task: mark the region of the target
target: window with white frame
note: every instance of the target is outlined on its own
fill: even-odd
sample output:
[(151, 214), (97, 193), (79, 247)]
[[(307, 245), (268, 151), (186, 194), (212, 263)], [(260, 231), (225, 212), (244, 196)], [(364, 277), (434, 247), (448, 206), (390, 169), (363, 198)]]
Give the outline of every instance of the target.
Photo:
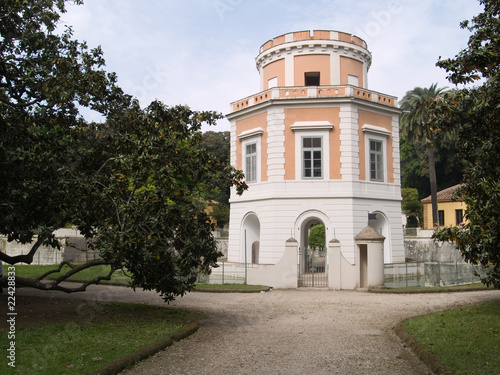
[(248, 183), (260, 182), (260, 161), (261, 139), (263, 132), (262, 128), (258, 127), (240, 133), (237, 137), (241, 142), (242, 162), (242, 168), (245, 175), (245, 181)]
[(322, 141), (322, 137), (302, 137), (302, 178), (323, 178), (323, 156)]
[(328, 121), (299, 121), (291, 124), (290, 129), (295, 132), (295, 175), (297, 179), (307, 179), (328, 180), (330, 177), (330, 158), (329, 160), (330, 151), (329, 147), (330, 133), (333, 129), (333, 124)]
[(372, 125), (366, 124), (361, 128), (365, 134), (365, 140), (366, 170), (367, 180), (374, 182), (385, 182), (387, 179), (387, 140), (390, 136), (391, 132), (385, 128)]
[(370, 169), (370, 181), (384, 182), (384, 157), (383, 146), (384, 142), (382, 140), (369, 138), (369, 147)]
[(246, 182), (257, 182), (257, 143), (249, 143), (245, 145), (245, 172)]

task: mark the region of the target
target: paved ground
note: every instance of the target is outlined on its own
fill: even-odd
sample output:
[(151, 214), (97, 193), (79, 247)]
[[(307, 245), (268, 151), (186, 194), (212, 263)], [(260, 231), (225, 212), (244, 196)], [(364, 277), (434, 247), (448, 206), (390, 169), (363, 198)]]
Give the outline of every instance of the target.
[[(208, 314), (209, 318), (200, 324), (200, 330), (192, 336), (155, 355), (126, 371), (121, 375), (180, 374), (352, 374), (388, 374), (393, 375), (432, 374), (412, 353), (408, 351), (391, 330), (400, 321), (406, 318), (459, 305), (477, 303), (500, 298), (500, 291), (435, 294), (376, 294), (348, 291), (296, 290), (275, 290), (266, 293), (250, 294), (228, 294), (192, 293), (175, 301), (171, 306), (199, 310)], [(138, 291), (134, 292), (127, 288), (98, 286), (85, 293), (69, 295), (54, 293), (58, 297), (75, 297), (93, 300), (142, 302), (154, 304), (164, 304), (155, 293)], [(17, 293), (36, 295), (44, 292), (22, 289)]]

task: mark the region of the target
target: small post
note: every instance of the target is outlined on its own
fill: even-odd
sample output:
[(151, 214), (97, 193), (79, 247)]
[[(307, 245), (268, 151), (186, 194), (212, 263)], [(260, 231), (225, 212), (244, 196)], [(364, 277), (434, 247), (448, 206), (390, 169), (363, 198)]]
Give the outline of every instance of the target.
[(224, 275), (225, 271), (224, 268), (224, 263), (225, 263), (223, 260), (222, 265), (222, 285), (224, 285)]
[(245, 282), (244, 282), (246, 286), (247, 282), (247, 234), (245, 229), (244, 234), (244, 240), (245, 246), (244, 244), (245, 262)]
[(406, 282), (406, 287), (408, 287), (408, 264), (409, 263), (405, 262), (406, 272), (406, 278), (405, 276)]
[(440, 286), (441, 284), (441, 263), (438, 263), (438, 285), (436, 286)]

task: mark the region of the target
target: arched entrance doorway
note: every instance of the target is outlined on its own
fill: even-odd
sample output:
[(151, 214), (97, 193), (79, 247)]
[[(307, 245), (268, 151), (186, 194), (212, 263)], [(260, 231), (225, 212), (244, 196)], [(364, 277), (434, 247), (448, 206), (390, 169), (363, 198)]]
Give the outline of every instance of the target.
[(243, 220), (242, 228), (241, 255), (240, 261), (244, 263), (259, 263), (260, 241), (260, 221), (255, 213), (248, 213)]
[(308, 212), (298, 218), (298, 228), (300, 235), (298, 261), (298, 287), (328, 287), (327, 262), (326, 239), (327, 227), (326, 223), (328, 222), (326, 216), (319, 212)]

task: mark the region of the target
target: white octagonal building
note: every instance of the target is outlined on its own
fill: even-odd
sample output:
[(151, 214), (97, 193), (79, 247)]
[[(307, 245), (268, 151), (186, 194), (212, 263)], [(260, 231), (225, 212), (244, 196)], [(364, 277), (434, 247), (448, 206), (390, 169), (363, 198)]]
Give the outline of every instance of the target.
[[(353, 35), (335, 31), (316, 30), (295, 32), (279, 36), (263, 44), (255, 61), (260, 75), (260, 92), (231, 103), (231, 111), (227, 116), (231, 125), (231, 164), (244, 171), (249, 189), (241, 197), (232, 192), (231, 198), (228, 261), (262, 264), (275, 264), (283, 257), (286, 240), (295, 238), (300, 247), (307, 247), (309, 229), (313, 224), (322, 223), (325, 228), (325, 243), (334, 240), (340, 243), (342, 256), (351, 264), (358, 263), (355, 236), (368, 225), (384, 236), (383, 257), (385, 263), (405, 262), (401, 211), (399, 136), (399, 111), (396, 97), (368, 90), (368, 71), (372, 61), (372, 56), (363, 40)], [(297, 262), (300, 267), (301, 258), (297, 256)]]

